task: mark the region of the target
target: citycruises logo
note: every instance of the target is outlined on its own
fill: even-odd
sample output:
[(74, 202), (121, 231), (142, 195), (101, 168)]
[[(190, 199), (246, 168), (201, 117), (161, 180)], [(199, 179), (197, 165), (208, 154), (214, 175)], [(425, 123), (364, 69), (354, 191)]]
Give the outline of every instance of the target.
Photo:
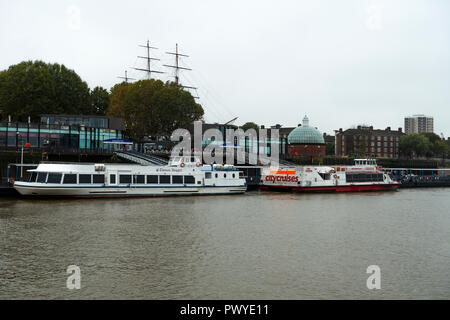
[(273, 183), (278, 182), (298, 182), (298, 176), (279, 176), (269, 175), (264, 179), (267, 181), (272, 181)]

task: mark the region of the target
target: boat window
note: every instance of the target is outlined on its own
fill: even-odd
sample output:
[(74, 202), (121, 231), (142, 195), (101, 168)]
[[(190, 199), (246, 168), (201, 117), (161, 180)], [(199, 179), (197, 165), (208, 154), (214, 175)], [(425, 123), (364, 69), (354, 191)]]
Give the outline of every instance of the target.
[(88, 174), (80, 174), (79, 177), (79, 183), (82, 184), (91, 184), (92, 182), (92, 175)]
[(216, 172), (215, 177), (216, 178), (218, 178), (218, 174)]
[(158, 184), (158, 176), (156, 175), (147, 175), (147, 184)]
[(105, 183), (105, 176), (102, 174), (94, 174), (93, 177), (93, 183), (96, 184), (101, 184)]
[(184, 176), (184, 183), (187, 184), (195, 184), (195, 177), (193, 176)]
[(37, 174), (36, 172), (32, 172), (31, 176), (30, 177), (30, 182), (36, 182)]
[(145, 184), (145, 175), (134, 175), (133, 178), (133, 183), (136, 184)]
[(183, 176), (177, 175), (173, 175), (172, 178), (172, 183), (175, 184), (183, 184)]
[(170, 184), (170, 176), (168, 175), (162, 175), (160, 176), (159, 177), (160, 183), (163, 184)]
[(115, 174), (111, 174), (110, 177), (110, 184), (116, 184), (116, 175)]
[(235, 178), (235, 174), (233, 172), (232, 177)]
[(60, 184), (61, 182), (62, 174), (60, 173), (49, 173), (48, 177), (47, 182), (48, 183)]
[(130, 184), (132, 180), (131, 175), (119, 175), (119, 183), (122, 184)]
[(206, 172), (205, 175), (205, 179), (211, 179), (211, 172)]
[(331, 178), (331, 174), (327, 173), (319, 173), (319, 174), (323, 180), (330, 180)]
[(47, 173), (45, 172), (39, 172), (37, 178), (37, 182), (41, 183), (45, 183), (47, 178)]
[(227, 176), (228, 175), (224, 173), (223, 177), (226, 178)]
[(64, 174), (63, 183), (64, 184), (76, 184), (77, 182), (76, 174)]

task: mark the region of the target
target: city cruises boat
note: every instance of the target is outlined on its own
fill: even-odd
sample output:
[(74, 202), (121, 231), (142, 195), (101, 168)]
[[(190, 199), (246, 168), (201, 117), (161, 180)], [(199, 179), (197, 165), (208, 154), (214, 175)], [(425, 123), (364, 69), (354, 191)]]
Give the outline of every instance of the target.
[(231, 194), (245, 193), (247, 187), (245, 176), (232, 165), (203, 165), (195, 157), (175, 157), (165, 166), (136, 165), (132, 164), (92, 164), (40, 163), (35, 170), (29, 170), (30, 176), (29, 181), (16, 181), (13, 186), (21, 195), (28, 196), (100, 197), (157, 196), (192, 195)]
[(382, 191), (395, 190), (399, 187), (400, 183), (392, 179), (390, 175), (383, 172), (381, 168), (377, 166), (375, 159), (355, 159), (355, 164), (352, 166), (303, 166), (287, 167), (274, 169), (268, 168), (264, 168), (261, 175), (260, 188), (263, 190), (270, 190), (300, 192), (339, 192), (362, 191)]

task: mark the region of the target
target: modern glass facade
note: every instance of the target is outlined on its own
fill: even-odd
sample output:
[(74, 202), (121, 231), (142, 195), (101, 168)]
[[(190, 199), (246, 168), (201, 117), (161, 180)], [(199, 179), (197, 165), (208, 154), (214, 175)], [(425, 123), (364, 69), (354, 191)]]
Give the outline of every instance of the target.
[(29, 143), (31, 148), (34, 148), (63, 151), (97, 151), (104, 152), (113, 151), (114, 146), (110, 144), (104, 144), (103, 141), (110, 139), (123, 139), (123, 131), (116, 126), (116, 128), (111, 128), (109, 117), (64, 116), (69, 120), (63, 122), (59, 120), (62, 117), (54, 116), (48, 117), (44, 120), (41, 116), (41, 123), (26, 123), (0, 122), (0, 148), (19, 148)]

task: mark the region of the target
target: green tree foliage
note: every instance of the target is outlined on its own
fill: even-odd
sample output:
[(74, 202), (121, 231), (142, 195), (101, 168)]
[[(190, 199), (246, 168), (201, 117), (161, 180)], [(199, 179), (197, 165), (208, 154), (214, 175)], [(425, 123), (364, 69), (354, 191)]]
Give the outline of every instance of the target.
[(8, 67), (10, 69), (0, 72), (0, 108), (3, 117), (11, 115), (13, 120), (24, 121), (30, 116), (35, 121), (38, 115), (47, 113), (60, 114), (91, 114), (90, 93), (88, 86), (73, 70), (67, 69), (64, 65), (54, 64), (48, 64), (41, 61), (27, 61)]
[(246, 131), (251, 128), (256, 130), (257, 133), (259, 131), (259, 127), (256, 123), (252, 122), (248, 122), (246, 123), (242, 126), (240, 127), (245, 131)]
[(405, 155), (411, 158), (416, 156), (437, 157), (444, 156), (448, 151), (446, 143), (437, 135), (433, 133), (424, 133), (420, 134), (412, 134), (401, 137), (399, 145), (401, 154)]
[(160, 135), (168, 137), (176, 128), (187, 128), (193, 121), (201, 119), (204, 113), (203, 108), (197, 103), (190, 93), (173, 84), (151, 79), (139, 81), (131, 84), (125, 83), (118, 84), (111, 89), (110, 102), (108, 113), (110, 115), (120, 117), (124, 119), (125, 124), (128, 135), (135, 141), (141, 141), (145, 136), (152, 135)]
[(109, 104), (109, 94), (107, 90), (101, 87), (96, 86), (90, 93), (90, 97), (91, 107), (93, 113), (91, 114), (102, 115), (106, 115)]
[(326, 155), (335, 155), (335, 144), (333, 143), (328, 142), (327, 144), (326, 142)]

